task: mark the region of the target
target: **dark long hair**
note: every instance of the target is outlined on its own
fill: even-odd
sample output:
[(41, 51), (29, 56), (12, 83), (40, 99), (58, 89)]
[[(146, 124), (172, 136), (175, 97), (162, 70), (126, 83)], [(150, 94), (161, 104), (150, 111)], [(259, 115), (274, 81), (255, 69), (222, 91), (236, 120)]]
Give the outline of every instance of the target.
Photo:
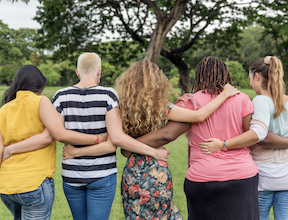
[(195, 74), (195, 77), (192, 88), (192, 93), (194, 93), (200, 90), (205, 93), (206, 92), (212, 95), (213, 94), (218, 94), (223, 90), (224, 86), (228, 83), (232, 84), (233, 79), (232, 78), (226, 65), (223, 61), (218, 58), (214, 57), (211, 57), (207, 56), (209, 57), (204, 57), (197, 66)]
[(20, 67), (16, 73), (12, 82), (10, 86), (5, 92), (3, 96), (2, 103), (3, 104), (7, 103), (16, 98), (16, 95), (17, 91), (22, 90), (26, 90), (31, 91), (35, 93), (42, 92), (45, 87), (47, 84), (47, 79), (36, 66), (32, 65), (25, 65), (21, 67)]

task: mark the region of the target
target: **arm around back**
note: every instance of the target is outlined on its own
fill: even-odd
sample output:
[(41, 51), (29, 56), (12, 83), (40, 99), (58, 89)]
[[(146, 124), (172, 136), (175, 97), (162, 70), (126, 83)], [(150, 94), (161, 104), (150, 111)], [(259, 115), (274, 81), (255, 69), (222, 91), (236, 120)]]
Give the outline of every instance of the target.
[(85, 134), (69, 130), (66, 130), (59, 116), (59, 114), (54, 107), (50, 101), (47, 97), (43, 96), (40, 102), (39, 107), (39, 115), (40, 119), (44, 125), (49, 131), (55, 140), (65, 143), (73, 144), (78, 145), (91, 145), (95, 143), (96, 137), (97, 136), (93, 135)]
[(150, 132), (136, 139), (139, 141), (153, 147), (159, 147), (168, 143), (174, 140), (190, 128), (191, 124), (190, 123), (176, 122), (172, 121), (168, 121), (168, 123), (164, 126), (156, 131)]
[(152, 156), (156, 159), (161, 160), (165, 160), (165, 162), (168, 158), (168, 154), (171, 153), (165, 149), (155, 149), (147, 145), (142, 143), (131, 137), (123, 132), (122, 123), (119, 110), (117, 106), (106, 113), (106, 125), (109, 137), (111, 139), (112, 143), (126, 150), (144, 155)]

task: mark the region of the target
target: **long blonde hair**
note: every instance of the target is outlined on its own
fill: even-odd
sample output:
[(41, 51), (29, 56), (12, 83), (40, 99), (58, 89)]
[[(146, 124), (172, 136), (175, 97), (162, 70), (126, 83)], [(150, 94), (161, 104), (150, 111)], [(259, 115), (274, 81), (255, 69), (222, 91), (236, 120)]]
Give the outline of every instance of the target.
[(274, 118), (277, 118), (282, 112), (286, 111), (286, 109), (284, 105), (283, 95), (284, 91), (284, 84), (283, 79), (284, 73), (282, 63), (280, 59), (279, 59), (275, 56), (268, 56), (264, 57), (260, 58), (251, 65), (250, 70), (250, 71), (253, 75), (253, 78), (256, 72), (262, 76), (263, 77), (262, 88), (266, 90), (266, 88), (271, 95), (275, 108)]
[(147, 59), (145, 59), (137, 62), (133, 65), (117, 79), (115, 83), (119, 96), (119, 107), (120, 109), (124, 132), (131, 136), (136, 138), (149, 132), (154, 131), (161, 127), (167, 118), (168, 100), (173, 92), (173, 88), (167, 78), (158, 66)]

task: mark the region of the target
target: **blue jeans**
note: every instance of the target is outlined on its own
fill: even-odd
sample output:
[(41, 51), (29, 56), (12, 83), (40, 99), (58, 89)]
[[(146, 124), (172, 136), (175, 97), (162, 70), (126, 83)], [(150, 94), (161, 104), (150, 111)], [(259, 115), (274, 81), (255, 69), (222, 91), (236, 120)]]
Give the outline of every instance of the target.
[(260, 220), (270, 220), (270, 212), (271, 206), (273, 206), (274, 218), (274, 220), (288, 220), (288, 191), (259, 191), (258, 194), (259, 208), (260, 216)]
[(55, 194), (54, 193), (54, 179), (46, 178), (40, 186), (35, 190), (28, 192), (24, 193), (5, 195), (7, 194), (1, 194), (1, 198), (3, 202), (10, 211), (14, 217), (14, 220), (29, 220), (27, 219), (33, 220), (37, 219), (38, 220), (50, 220), (51, 214)]
[(73, 186), (69, 185), (63, 181), (63, 189), (71, 210), (72, 214), (74, 220), (108, 220), (109, 218), (111, 208), (115, 194), (116, 188), (117, 179), (116, 174), (113, 174), (108, 176), (84, 186)]

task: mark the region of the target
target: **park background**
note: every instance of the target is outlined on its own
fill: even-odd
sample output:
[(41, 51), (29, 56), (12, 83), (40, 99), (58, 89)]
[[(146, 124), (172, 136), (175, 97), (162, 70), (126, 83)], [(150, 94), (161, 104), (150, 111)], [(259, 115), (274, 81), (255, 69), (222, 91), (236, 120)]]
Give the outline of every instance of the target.
[[(24, 28), (14, 29), (8, 26), (9, 21), (2, 20), (0, 15), (0, 96), (7, 89), (19, 67), (26, 64), (36, 65), (48, 79), (48, 86), (43, 93), (51, 99), (56, 90), (78, 82), (75, 72), (77, 57), (83, 52), (87, 51), (98, 53), (102, 59), (102, 76), (100, 85), (107, 86), (113, 86), (115, 79), (132, 64), (141, 59), (146, 58), (156, 63), (161, 68), (172, 84), (179, 95), (191, 91), (196, 67), (198, 62), (205, 56), (215, 56), (225, 61), (234, 80), (235, 85), (252, 99), (255, 95), (249, 84), (248, 74), (251, 63), (260, 57), (268, 55), (275, 55), (282, 60), (285, 73), (285, 85), (288, 81), (287, 73), (288, 67), (288, 0), (262, 0), (258, 1), (248, 0), (204, 0), (200, 1), (192, 0), (117, 0), (113, 1), (65, 0), (54, 1), (50, 0), (38, 0), (37, 10), (33, 17), (40, 27), (36, 29), (30, 28)], [(173, 174), (174, 194), (175, 202), (184, 218), (187, 218), (187, 214), (185, 196), (183, 192), (183, 183), (187, 166), (187, 140), (184, 135), (166, 146), (172, 153), (169, 158), (169, 165)], [(52, 219), (71, 219), (71, 215), (61, 187), (61, 153), (62, 143), (57, 143), (57, 170), (55, 175), (56, 193)], [(124, 219), (120, 195), (120, 180), (125, 159), (117, 152), (118, 185), (110, 219)], [(12, 218), (4, 205), (0, 201), (0, 219), (8, 220)], [(29, 5), (36, 0), (0, 0), (0, 5), (8, 1), (12, 4), (25, 3)], [(8, 11), (18, 17), (14, 11)]]

